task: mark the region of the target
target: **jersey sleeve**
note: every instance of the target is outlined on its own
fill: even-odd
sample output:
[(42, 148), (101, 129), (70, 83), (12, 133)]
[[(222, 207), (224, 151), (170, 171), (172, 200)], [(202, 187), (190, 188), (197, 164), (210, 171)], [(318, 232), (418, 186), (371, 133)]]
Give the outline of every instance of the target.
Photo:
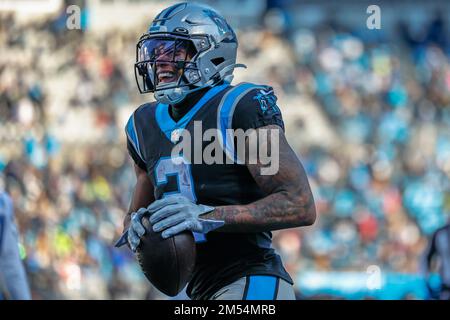
[(281, 112), (277, 104), (277, 98), (272, 87), (267, 86), (264, 88), (256, 88), (244, 95), (237, 104), (233, 114), (233, 129), (242, 129), (245, 131), (252, 128), (253, 129), (270, 125), (278, 125), (284, 130), (284, 124)]
[(126, 135), (127, 139), (127, 150), (131, 157), (134, 161), (142, 170), (146, 171), (146, 164), (143, 156), (141, 150), (141, 146), (138, 131), (137, 131), (135, 118), (136, 112), (134, 112), (130, 117), (126, 125), (125, 130)]

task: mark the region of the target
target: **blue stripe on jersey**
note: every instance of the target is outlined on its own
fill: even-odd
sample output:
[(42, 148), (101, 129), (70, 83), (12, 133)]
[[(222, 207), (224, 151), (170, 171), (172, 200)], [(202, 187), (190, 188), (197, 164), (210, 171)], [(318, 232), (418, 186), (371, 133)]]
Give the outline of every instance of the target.
[(234, 140), (232, 132), (227, 132), (227, 129), (232, 129), (232, 123), (234, 111), (237, 104), (241, 98), (251, 90), (258, 88), (266, 88), (262, 86), (250, 83), (242, 83), (237, 86), (228, 92), (224, 97), (221, 102), (218, 113), (218, 129), (220, 129), (221, 136), (219, 139), (223, 149), (229, 158), (239, 164), (244, 164), (243, 160), (237, 158), (234, 148)]
[(173, 130), (178, 129), (184, 129), (197, 112), (210, 100), (217, 94), (222, 91), (226, 88), (229, 87), (229, 83), (224, 83), (224, 84), (211, 88), (197, 103), (192, 109), (187, 112), (177, 123), (172, 119), (169, 113), (169, 105), (165, 104), (159, 103), (156, 108), (156, 113), (155, 115), (157, 123), (160, 128), (169, 140), (171, 140), (171, 134)]
[(254, 275), (247, 278), (248, 284), (248, 288), (244, 300), (274, 300), (277, 287), (277, 277), (273, 276), (262, 276), (264, 275), (258, 276)]
[(140, 150), (140, 146), (139, 144), (138, 137), (134, 121), (134, 112), (129, 119), (126, 126), (126, 132), (129, 138), (129, 139), (138, 155), (141, 159), (144, 163), (145, 162)]

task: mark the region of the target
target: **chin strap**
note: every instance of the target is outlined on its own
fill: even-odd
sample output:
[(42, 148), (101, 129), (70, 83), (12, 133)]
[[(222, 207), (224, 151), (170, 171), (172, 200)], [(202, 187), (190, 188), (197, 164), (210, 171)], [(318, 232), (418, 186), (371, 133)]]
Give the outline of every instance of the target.
[(218, 72), (213, 76), (204, 85), (190, 90), (184, 91), (180, 88), (170, 89), (167, 90), (173, 90), (172, 92), (176, 94), (178, 97), (172, 100), (169, 95), (165, 95), (165, 101), (158, 97), (155, 92), (155, 99), (162, 103), (171, 105), (176, 104), (182, 101), (187, 95), (203, 89), (209, 87), (214, 87), (223, 80), (225, 82), (231, 83), (234, 77), (232, 74), (225, 76), (226, 73), (233, 69), (242, 67), (243, 69), (248, 67), (244, 64), (231, 64)]

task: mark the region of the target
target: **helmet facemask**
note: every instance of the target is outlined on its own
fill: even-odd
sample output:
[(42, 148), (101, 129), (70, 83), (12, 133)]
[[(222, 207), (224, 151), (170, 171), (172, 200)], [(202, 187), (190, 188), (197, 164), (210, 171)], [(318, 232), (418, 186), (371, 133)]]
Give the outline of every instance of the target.
[[(200, 81), (200, 75), (195, 61), (198, 55), (196, 47), (191, 39), (168, 35), (158, 36), (147, 36), (142, 37), (138, 43), (136, 52), (135, 75), (140, 93), (154, 92), (157, 100), (166, 103), (177, 103), (177, 100), (182, 100), (189, 90), (193, 88), (195, 84)], [(167, 99), (163, 98), (167, 96)]]

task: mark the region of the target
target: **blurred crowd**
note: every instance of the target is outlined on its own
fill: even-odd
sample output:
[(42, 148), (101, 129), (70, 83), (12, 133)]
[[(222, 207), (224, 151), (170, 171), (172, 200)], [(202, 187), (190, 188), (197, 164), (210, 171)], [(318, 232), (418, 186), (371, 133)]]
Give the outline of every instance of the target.
[[(236, 80), (273, 85), (282, 109), (299, 118), (288, 123), (287, 132), (310, 178), (319, 216), (313, 228), (278, 231), (274, 235), (274, 245), (283, 257), (286, 267), (295, 279), (307, 270), (365, 272), (368, 265), (377, 265), (383, 272), (418, 273), (422, 253), (432, 232), (447, 222), (450, 210), (450, 84), (449, 43), (445, 38), (445, 28), (430, 17), (427, 33), (419, 39), (405, 25), (399, 25), (394, 41), (379, 31), (375, 37), (362, 30), (349, 30), (333, 24), (325, 24), (312, 29), (298, 28), (282, 33), (263, 27), (237, 30), (240, 43), (238, 58), (249, 66)], [(135, 32), (115, 30), (102, 34), (66, 29), (64, 13), (41, 22), (17, 25), (14, 15), (1, 15), (0, 20), (0, 179), (13, 198), (21, 242), (21, 253), (35, 299), (80, 298), (85, 299), (164, 298), (143, 277), (129, 250), (112, 248), (112, 244), (122, 231), (122, 219), (127, 209), (135, 179), (131, 161), (126, 152), (123, 126), (131, 111), (151, 96), (138, 95), (133, 70), (136, 41), (145, 29), (145, 25)], [(333, 137), (316, 144), (298, 133), (326, 129)], [(317, 122), (303, 119), (300, 111), (308, 106), (315, 111)]]
[[(376, 38), (367, 30), (350, 30), (330, 24), (313, 30), (297, 30), (285, 40), (291, 44), (292, 54), (296, 70), (292, 78), (280, 76), (289, 74), (274, 67), (272, 79), (280, 79), (279, 87), (288, 95), (308, 96), (320, 108), (336, 140), (324, 145), (311, 145), (305, 140), (305, 147), (300, 147), (299, 153), (313, 185), (319, 219), (314, 228), (300, 234), (293, 230), (280, 234), (279, 244), (282, 251), (286, 251), (292, 262), (292, 270), (315, 270), (324, 271), (347, 270), (365, 272), (368, 266), (375, 265), (384, 273), (418, 273), (421, 267), (423, 251), (431, 234), (449, 221), (450, 205), (450, 43), (446, 31), (445, 21), (439, 16), (430, 16), (419, 37), (401, 22), (393, 34), (378, 33)], [(414, 291), (408, 296), (414, 299)]]
[(128, 208), (135, 177), (130, 160), (127, 156), (120, 111), (129, 116), (131, 109), (143, 102), (136, 93), (132, 71), (135, 43), (134, 35), (113, 33), (103, 36), (87, 36), (82, 30), (67, 31), (63, 18), (20, 26), (14, 22), (14, 15), (1, 17), (0, 35), (2, 51), (0, 61), (0, 138), (0, 170), (6, 189), (12, 196), (22, 241), (22, 253), (31, 283), (33, 299), (70, 298), (141, 298), (149, 294), (149, 288), (131, 254), (126, 250), (113, 249), (112, 242), (121, 234), (123, 217)]

